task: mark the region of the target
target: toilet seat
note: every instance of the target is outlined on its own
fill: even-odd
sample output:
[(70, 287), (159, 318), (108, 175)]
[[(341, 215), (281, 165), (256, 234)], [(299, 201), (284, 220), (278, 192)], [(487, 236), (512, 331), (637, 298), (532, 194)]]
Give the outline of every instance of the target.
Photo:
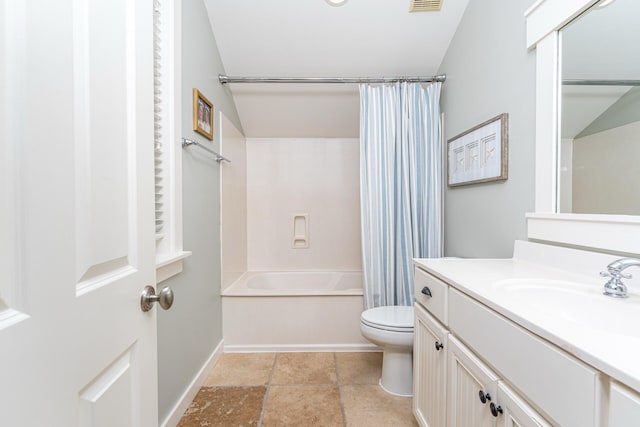
[(361, 314), (361, 322), (370, 327), (387, 331), (413, 333), (414, 329), (414, 313), (413, 306), (386, 306), (373, 308), (365, 311)]

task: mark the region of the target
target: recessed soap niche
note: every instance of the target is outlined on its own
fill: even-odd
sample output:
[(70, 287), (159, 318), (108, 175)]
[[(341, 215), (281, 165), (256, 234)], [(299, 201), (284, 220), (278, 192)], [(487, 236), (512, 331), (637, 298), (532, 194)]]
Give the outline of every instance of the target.
[(305, 249), (309, 248), (309, 213), (301, 213), (297, 214), (292, 214), (292, 242), (291, 247), (294, 249)]

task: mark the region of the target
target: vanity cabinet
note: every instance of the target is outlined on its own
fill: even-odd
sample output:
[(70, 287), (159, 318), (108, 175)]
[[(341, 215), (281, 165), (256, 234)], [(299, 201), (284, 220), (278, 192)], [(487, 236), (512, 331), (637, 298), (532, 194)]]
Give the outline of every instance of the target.
[[(584, 427), (600, 425), (601, 378), (598, 372), (527, 331), (480, 303), (420, 269), (415, 268), (416, 289), (414, 352), (414, 415), (422, 427), (513, 426), (530, 427), (551, 425), (535, 407), (546, 413), (555, 425)], [(425, 296), (423, 290), (427, 285), (432, 296)], [(437, 298), (431, 288), (437, 289)]]
[(608, 420), (608, 425), (612, 427), (634, 427), (640, 425), (640, 395), (627, 387), (612, 380), (610, 387), (610, 400)]
[[(416, 298), (414, 336), (414, 393), (413, 406), (414, 414), (419, 424), (424, 427), (513, 426), (547, 426), (544, 420), (510, 389), (498, 381), (498, 376), (490, 369), (470, 350), (451, 334), (446, 326), (448, 322), (449, 288), (447, 284), (419, 269), (415, 269)], [(494, 405), (495, 417), (491, 411), (491, 405), (498, 401), (498, 406)]]
[(447, 363), (448, 331), (433, 317), (424, 309), (416, 303), (415, 310), (414, 337), (414, 392), (413, 407), (414, 413), (420, 425), (432, 427), (441, 427), (446, 425), (446, 397)]

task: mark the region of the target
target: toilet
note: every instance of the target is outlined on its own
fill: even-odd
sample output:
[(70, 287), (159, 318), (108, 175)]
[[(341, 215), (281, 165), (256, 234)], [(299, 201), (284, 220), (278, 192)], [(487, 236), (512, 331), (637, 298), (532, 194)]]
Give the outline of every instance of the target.
[(391, 394), (401, 396), (412, 396), (412, 376), (414, 321), (414, 311), (413, 306), (384, 306), (366, 310), (362, 313), (360, 327), (362, 335), (370, 341), (383, 349), (383, 358), (382, 375), (379, 383), (383, 390)]

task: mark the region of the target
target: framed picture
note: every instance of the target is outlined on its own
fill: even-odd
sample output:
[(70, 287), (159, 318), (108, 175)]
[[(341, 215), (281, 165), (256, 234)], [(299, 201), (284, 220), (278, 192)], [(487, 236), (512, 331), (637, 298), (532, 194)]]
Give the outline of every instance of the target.
[(491, 181), (504, 180), (508, 179), (508, 113), (503, 113), (462, 133), (448, 140), (447, 154), (448, 160), (448, 186), (452, 187)]
[(193, 130), (211, 140), (213, 140), (213, 105), (198, 89), (194, 88), (193, 91)]

